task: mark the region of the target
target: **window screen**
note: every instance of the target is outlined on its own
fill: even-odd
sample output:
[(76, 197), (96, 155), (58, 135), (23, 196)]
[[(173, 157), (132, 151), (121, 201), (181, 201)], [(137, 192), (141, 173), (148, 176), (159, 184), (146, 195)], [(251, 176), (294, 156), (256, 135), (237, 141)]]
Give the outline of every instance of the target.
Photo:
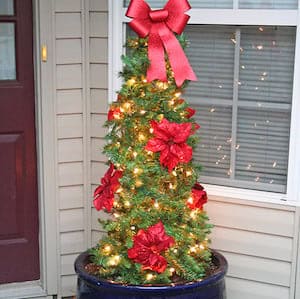
[(198, 77), (198, 82), (191, 82), (186, 91), (185, 97), (197, 111), (196, 117), (201, 127), (199, 131), (200, 145), (195, 153), (195, 157), (203, 167), (202, 181), (208, 183), (261, 190), (285, 192), (287, 179), (288, 153), (293, 81), (293, 72), (295, 45), (295, 28), (289, 27), (264, 27), (252, 26), (244, 27), (189, 25), (185, 31), (189, 41), (187, 55)]

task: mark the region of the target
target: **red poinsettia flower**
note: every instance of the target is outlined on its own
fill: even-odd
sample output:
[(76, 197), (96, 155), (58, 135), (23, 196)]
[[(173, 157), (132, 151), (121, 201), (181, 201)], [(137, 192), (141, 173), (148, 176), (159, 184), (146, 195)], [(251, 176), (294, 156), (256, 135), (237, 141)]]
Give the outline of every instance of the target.
[(151, 125), (155, 137), (149, 140), (145, 148), (149, 151), (156, 152), (160, 152), (160, 161), (161, 165), (166, 166), (170, 173), (178, 163), (187, 163), (191, 160), (192, 156), (192, 147), (186, 144), (187, 140), (192, 133), (192, 123), (183, 123), (181, 124), (169, 122), (167, 119), (163, 119), (160, 123), (152, 120)]
[(128, 250), (128, 257), (138, 263), (142, 264), (142, 270), (151, 270), (159, 273), (163, 273), (167, 266), (167, 260), (159, 254), (172, 246), (175, 242), (173, 237), (166, 235), (163, 223), (161, 221), (156, 224), (150, 227), (146, 230), (141, 229), (133, 239), (134, 243), (133, 247)]
[(110, 167), (104, 176), (101, 180), (101, 185), (100, 185), (95, 189), (94, 194), (94, 200), (93, 202), (95, 207), (98, 211), (104, 208), (109, 212), (110, 212), (113, 206), (114, 200), (114, 194), (120, 186), (119, 180), (122, 176), (122, 171), (115, 170), (113, 163), (112, 165), (111, 163)]
[(187, 113), (188, 113), (186, 117), (189, 119), (190, 118), (195, 115), (196, 111), (196, 110), (189, 107), (186, 108)]
[(111, 107), (108, 113), (108, 121), (111, 121), (115, 119), (120, 119), (122, 114), (122, 113), (119, 107)]
[(187, 202), (187, 206), (191, 209), (203, 209), (203, 206), (206, 202), (207, 204), (208, 197), (207, 199), (207, 194), (202, 185), (198, 183), (196, 183), (192, 189), (192, 195)]

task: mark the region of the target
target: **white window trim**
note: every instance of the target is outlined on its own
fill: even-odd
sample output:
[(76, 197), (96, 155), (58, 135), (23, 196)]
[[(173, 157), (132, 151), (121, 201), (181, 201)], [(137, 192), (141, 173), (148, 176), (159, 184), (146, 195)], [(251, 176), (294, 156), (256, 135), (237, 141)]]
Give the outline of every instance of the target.
[[(285, 10), (237, 9), (237, 0), (234, 0), (234, 9), (191, 9), (188, 13), (191, 17), (188, 24), (227, 25), (258, 25), (269, 26), (273, 25), (284, 26), (297, 26), (296, 40), (295, 61), (293, 95), (292, 103), (289, 160), (287, 187), (286, 194), (228, 187), (205, 184), (208, 193), (212, 195), (255, 201), (296, 206), (300, 206), (300, 189), (299, 185), (300, 177), (300, 137), (297, 138), (297, 128), (300, 128), (300, 85), (295, 83), (300, 81), (300, 0), (299, 1), (299, 10)], [(124, 40), (123, 25), (130, 20), (125, 16), (126, 10), (123, 6), (123, 0), (117, 1), (109, 1), (109, 97), (109, 102), (115, 101), (116, 96), (116, 92), (120, 89), (122, 82), (118, 75), (122, 68), (122, 62), (120, 57), (124, 52), (123, 42)]]

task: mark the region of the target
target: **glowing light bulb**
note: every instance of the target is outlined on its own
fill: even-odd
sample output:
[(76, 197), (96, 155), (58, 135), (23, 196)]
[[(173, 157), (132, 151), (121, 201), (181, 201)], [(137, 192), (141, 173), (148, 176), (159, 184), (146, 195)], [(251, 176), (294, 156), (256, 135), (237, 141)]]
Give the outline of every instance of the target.
[(190, 215), (191, 218), (194, 219), (197, 217), (197, 211), (195, 210), (191, 212)]
[(174, 169), (174, 171), (172, 171), (172, 175), (176, 177), (177, 177), (177, 173)]
[(169, 269), (170, 273), (171, 274), (175, 273), (176, 269), (175, 271), (175, 268), (171, 268)]
[(133, 152), (133, 157), (136, 158), (138, 154), (137, 152)]
[(155, 202), (154, 205), (155, 208), (158, 209), (160, 207), (159, 204), (160, 203)]
[(193, 197), (189, 197), (187, 201), (188, 203), (193, 204), (194, 202), (194, 201)]
[(203, 250), (205, 249), (205, 246), (202, 244), (200, 244), (199, 247), (202, 251)]
[(140, 142), (145, 141), (146, 138), (144, 134), (141, 133), (138, 135), (138, 139)]
[(154, 133), (154, 129), (152, 128), (150, 128), (149, 131), (152, 135)]
[(107, 254), (111, 252), (111, 246), (110, 245), (106, 245), (103, 250), (105, 250), (103, 251)]
[(141, 169), (137, 168), (134, 168), (133, 173), (137, 175), (137, 174), (141, 173)]
[(196, 246), (192, 246), (194, 247), (190, 247), (190, 252), (192, 253), (196, 253), (197, 249)]
[(177, 98), (178, 98), (183, 94), (181, 92), (177, 92), (173, 95)]
[(116, 192), (118, 194), (122, 192), (123, 192), (123, 188), (121, 187), (119, 187)]
[(131, 205), (132, 204), (128, 201), (125, 201), (124, 203), (125, 207), (130, 207)]
[(154, 275), (149, 273), (149, 274), (146, 275), (146, 280), (152, 280), (154, 277)]
[(141, 110), (140, 113), (142, 115), (146, 114), (146, 111), (145, 110)]
[(129, 86), (133, 86), (136, 82), (136, 79), (134, 78), (132, 78), (128, 80), (127, 83)]
[(143, 184), (144, 183), (140, 180), (137, 180), (135, 183), (136, 188), (137, 187), (141, 187)]
[(186, 175), (187, 177), (192, 176), (192, 171), (186, 171)]

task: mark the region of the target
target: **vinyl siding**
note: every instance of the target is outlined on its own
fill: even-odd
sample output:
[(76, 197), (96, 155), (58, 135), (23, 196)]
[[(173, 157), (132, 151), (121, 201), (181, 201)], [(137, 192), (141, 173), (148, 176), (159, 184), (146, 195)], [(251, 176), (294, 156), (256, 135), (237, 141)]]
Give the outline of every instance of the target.
[[(105, 213), (96, 211), (92, 206), (92, 194), (106, 170), (106, 158), (102, 153), (106, 131), (102, 126), (107, 118), (108, 86), (108, 9), (107, 0), (55, 0), (55, 45), (56, 67), (55, 72), (56, 98), (57, 172), (58, 220), (59, 224), (58, 240), (59, 281), (59, 296), (71, 296), (75, 294), (76, 286), (76, 276), (73, 269), (74, 260), (79, 253), (95, 244), (104, 233), (97, 219), (108, 217)], [(212, 235), (212, 247), (222, 252), (228, 260), (229, 268), (227, 279), (227, 299), (294, 299), (299, 217), (294, 207), (217, 197), (211, 195), (207, 210), (212, 222), (215, 226)]]

